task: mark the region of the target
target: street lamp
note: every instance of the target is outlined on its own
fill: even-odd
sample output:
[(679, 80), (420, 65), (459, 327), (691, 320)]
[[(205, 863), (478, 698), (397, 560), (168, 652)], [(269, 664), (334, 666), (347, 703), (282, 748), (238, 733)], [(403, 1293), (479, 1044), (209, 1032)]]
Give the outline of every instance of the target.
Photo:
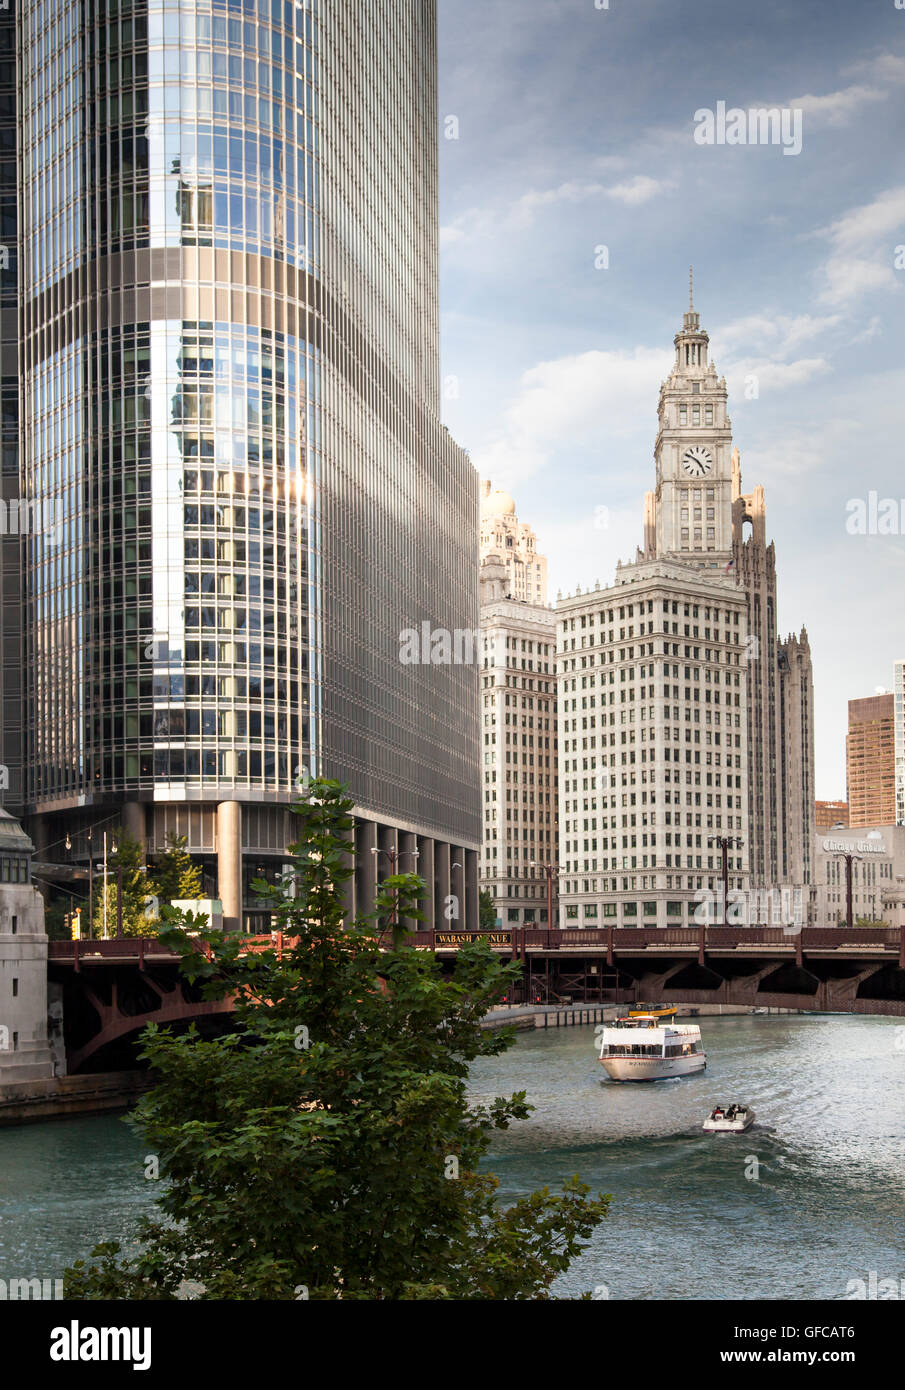
[(834, 859), (844, 859), (846, 866), (846, 925), (850, 928), (854, 928), (853, 903), (853, 861), (861, 860), (863, 856), (850, 852), (833, 854)]
[(541, 869), (546, 878), (547, 890), (547, 924), (549, 930), (553, 927), (552, 912), (552, 888), (553, 878), (561, 872), (556, 865), (530, 861), (528, 866), (533, 870)]
[[(408, 856), (413, 858), (415, 862), (415, 869), (417, 869), (417, 861), (420, 856), (420, 852), (417, 848), (406, 851), (400, 851), (395, 848), (383, 849), (372, 846), (371, 851), (376, 857), (384, 853), (390, 859), (391, 875), (395, 875), (398, 862), (401, 858)], [(398, 907), (398, 889), (394, 897), (394, 903), (392, 915), (389, 925), (391, 930), (395, 931), (397, 927)], [(455, 865), (451, 867), (462, 867)]]
[(723, 925), (728, 927), (728, 851), (731, 846), (741, 848), (744, 842), (740, 836), (709, 836), (707, 841), (709, 846), (718, 846), (721, 850), (722, 879), (723, 889)]

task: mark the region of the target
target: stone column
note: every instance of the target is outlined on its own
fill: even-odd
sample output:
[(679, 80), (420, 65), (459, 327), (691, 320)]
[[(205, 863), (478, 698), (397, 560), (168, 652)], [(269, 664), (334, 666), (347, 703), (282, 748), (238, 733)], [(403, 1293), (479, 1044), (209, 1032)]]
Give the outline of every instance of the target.
[(477, 850), (464, 850), (465, 905), (463, 915), (463, 925), (469, 930), (477, 930), (479, 926), (479, 867)]
[[(397, 836), (398, 848), (397, 874), (419, 873), (420, 857), (415, 856), (414, 851), (418, 849), (418, 838), (415, 833), (399, 831)], [(400, 920), (410, 932), (419, 929), (421, 924), (415, 918), (403, 916)]]
[(434, 906), (435, 926), (438, 931), (447, 930), (455, 924), (447, 920), (445, 913), (445, 902), (450, 892), (450, 871), (451, 857), (449, 844), (444, 841), (434, 841)]
[(461, 846), (450, 845), (450, 886), (449, 891), (456, 900), (455, 905), (458, 915), (451, 920), (449, 924), (450, 928), (462, 930), (466, 927), (466, 853)]
[(418, 862), (418, 874), (424, 880), (427, 892), (419, 905), (425, 917), (420, 924), (421, 930), (430, 930), (435, 926), (436, 920), (435, 885), (435, 862), (434, 853), (435, 841), (428, 836), (418, 837), (418, 848), (420, 852)]
[(129, 836), (141, 845), (141, 862), (145, 863), (147, 859), (147, 845), (146, 808), (144, 804), (136, 802), (125, 802), (122, 809), (122, 822), (123, 828)]
[[(342, 891), (345, 908), (344, 915), (344, 922), (348, 926), (356, 915), (355, 870), (355, 855), (354, 850), (342, 853), (342, 862), (345, 868), (352, 870), (351, 875), (343, 882)], [(352, 833), (353, 842), (355, 841), (357, 834), (357, 824)]]
[(218, 893), (222, 905), (223, 919), (223, 929), (225, 933), (242, 931), (244, 923), (242, 872), (242, 827), (241, 804), (235, 801), (226, 801), (218, 804), (217, 815)]
[(355, 904), (356, 914), (366, 914), (373, 911), (377, 882), (377, 855), (372, 852), (377, 846), (377, 825), (370, 821), (360, 821), (356, 827)]

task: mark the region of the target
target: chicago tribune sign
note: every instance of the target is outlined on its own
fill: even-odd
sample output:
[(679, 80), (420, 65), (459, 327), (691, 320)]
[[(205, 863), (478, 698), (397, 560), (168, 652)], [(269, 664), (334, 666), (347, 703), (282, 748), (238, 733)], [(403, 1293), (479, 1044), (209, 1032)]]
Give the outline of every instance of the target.
[(864, 840), (856, 842), (847, 842), (828, 839), (823, 839), (823, 851), (829, 853), (835, 853), (888, 854), (887, 848), (883, 840)]

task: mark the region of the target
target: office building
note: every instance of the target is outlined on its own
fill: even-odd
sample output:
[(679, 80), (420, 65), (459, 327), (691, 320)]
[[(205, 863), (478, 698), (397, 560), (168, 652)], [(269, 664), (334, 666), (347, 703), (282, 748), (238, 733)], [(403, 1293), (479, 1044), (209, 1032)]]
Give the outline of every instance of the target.
[(832, 829), (838, 826), (848, 827), (848, 803), (844, 801), (815, 801), (815, 822), (817, 831), (824, 831)]
[(769, 890), (810, 886), (813, 860), (813, 689), (807, 633), (782, 641), (778, 635), (774, 547), (767, 543), (763, 488), (742, 494), (739, 452), (733, 446), (726, 384), (709, 357), (709, 339), (690, 298), (675, 345), (675, 365), (660, 390), (655, 448), (656, 486), (644, 499), (644, 543), (631, 563), (618, 566), (614, 585), (568, 596), (557, 604), (560, 833), (566, 925), (688, 925), (693, 919), (697, 896), (718, 886), (721, 870), (721, 839), (727, 839), (729, 888)]
[(356, 871), (348, 905), (369, 909), (379, 874), (417, 867), (430, 885), (429, 922), (451, 895), (462, 903), (461, 921), (476, 922), (480, 815), (477, 662), (404, 661), (400, 651), (405, 631), (478, 628), (478, 482), (470, 463), (440, 423), (437, 251), (437, 40), (434, 2), (386, 0), (379, 7), (263, 0), (181, 7), (108, 3), (91, 25), (75, 0), (23, 0), (17, 8), (19, 43), (21, 386), (19, 486), (44, 520), (24, 544), (21, 659), (12, 670), (17, 614), (4, 631), (5, 715), (14, 720), (19, 695), (25, 759), (18, 796), (41, 859), (97, 857), (99, 828), (120, 823), (152, 854), (172, 831), (186, 836), (229, 925), (263, 926), (249, 880), (279, 873), (295, 829), (289, 806), (309, 771), (347, 782), (356, 804)]
[(849, 825), (853, 828), (896, 824), (895, 710), (893, 693), (886, 692), (848, 702), (848, 732), (846, 740), (846, 755), (849, 813)]
[(515, 598), (511, 593), (512, 576), (504, 556), (492, 551), (484, 555), (481, 568), (481, 629), (483, 660), (481, 676), (484, 824), (481, 887), (491, 894), (502, 927), (558, 925), (556, 670), (556, 615), (550, 607)]

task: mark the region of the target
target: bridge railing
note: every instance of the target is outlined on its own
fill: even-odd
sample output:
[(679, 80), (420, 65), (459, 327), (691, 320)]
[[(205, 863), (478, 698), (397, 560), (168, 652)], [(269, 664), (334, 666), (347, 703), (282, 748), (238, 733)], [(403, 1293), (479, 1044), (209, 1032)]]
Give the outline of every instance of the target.
[[(497, 949), (517, 951), (585, 948), (631, 950), (660, 945), (698, 949), (701, 939), (701, 928), (562, 928), (527, 928), (462, 930), (429, 929), (416, 931), (405, 938), (408, 945), (416, 948), (441, 951), (455, 949), (468, 940), (486, 936)], [(802, 951), (826, 949), (844, 945), (902, 951), (902, 928), (805, 927), (798, 935), (778, 927), (735, 927), (711, 926), (704, 928), (705, 947), (722, 949), (748, 945), (769, 948), (794, 945), (800, 934)], [(163, 947), (156, 937), (127, 937), (102, 940), (50, 941), (48, 948), (49, 961), (82, 963), (135, 959), (141, 965), (146, 957), (179, 959), (177, 955)], [(290, 949), (293, 940), (276, 932), (244, 938), (248, 952)], [(381, 937), (382, 945), (390, 946), (390, 933)], [(200, 941), (197, 949), (208, 949)]]

